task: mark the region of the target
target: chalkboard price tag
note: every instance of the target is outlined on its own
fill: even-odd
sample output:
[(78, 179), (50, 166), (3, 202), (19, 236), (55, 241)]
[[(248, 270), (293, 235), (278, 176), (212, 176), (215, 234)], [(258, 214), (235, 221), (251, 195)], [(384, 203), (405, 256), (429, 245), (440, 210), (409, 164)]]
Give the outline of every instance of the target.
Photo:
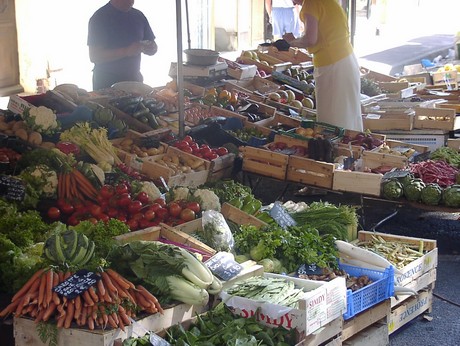
[(221, 279), (227, 281), (231, 279), (237, 275), (242, 271), (243, 267), (233, 259), (233, 257), (230, 253), (224, 252), (218, 252), (218, 253), (205, 262), (205, 264), (211, 271), (215, 275)]
[(101, 279), (99, 275), (84, 269), (78, 271), (67, 279), (56, 286), (52, 288), (55, 292), (69, 299), (73, 299), (90, 288), (90, 287), (96, 285), (97, 281)]
[(273, 206), (269, 213), (272, 218), (277, 222), (279, 226), (285, 228), (289, 226), (294, 226), (296, 225), (296, 221), (292, 218), (286, 210), (281, 204), (280, 202), (276, 201)]
[(302, 264), (297, 270), (297, 276), (304, 275), (319, 275), (323, 274), (323, 269), (315, 264)]
[(0, 175), (0, 196), (2, 196), (6, 199), (12, 201), (23, 201), (25, 196), (25, 186), (21, 180), (17, 178), (5, 175)]

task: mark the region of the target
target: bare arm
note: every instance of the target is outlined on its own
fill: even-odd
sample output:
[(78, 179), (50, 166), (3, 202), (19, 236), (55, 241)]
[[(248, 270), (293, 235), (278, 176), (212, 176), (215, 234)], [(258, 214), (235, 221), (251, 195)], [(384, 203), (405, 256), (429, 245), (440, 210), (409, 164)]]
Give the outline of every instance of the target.
[(303, 48), (307, 48), (316, 44), (318, 39), (318, 22), (316, 18), (312, 16), (307, 14), (306, 16), (306, 20), (304, 32), (302, 36), (296, 39), (293, 37), (292, 33), (284, 35), (283, 38), (290, 43), (291, 46), (296, 47)]
[(265, 0), (265, 8), (267, 12), (267, 13), (271, 18), (272, 8), (272, 0)]
[(146, 43), (142, 43), (142, 53), (146, 54), (147, 55), (152, 56), (157, 53), (158, 47), (155, 41), (147, 41)]

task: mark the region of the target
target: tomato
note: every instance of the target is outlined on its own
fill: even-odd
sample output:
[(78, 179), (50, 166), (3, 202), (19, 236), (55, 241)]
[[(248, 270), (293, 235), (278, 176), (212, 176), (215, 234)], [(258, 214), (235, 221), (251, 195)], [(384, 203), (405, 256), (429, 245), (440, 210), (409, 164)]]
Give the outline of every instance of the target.
[(144, 214), (139, 212), (134, 214), (129, 218), (132, 219), (136, 220), (138, 221), (144, 218)]
[(147, 204), (149, 201), (149, 197), (147, 193), (142, 191), (137, 194), (136, 199), (142, 203), (143, 204)]
[(165, 207), (166, 205), (166, 201), (162, 198), (158, 198), (156, 199), (152, 202), (160, 204), (161, 207)]
[(138, 221), (139, 229), (143, 229), (148, 228), (151, 222), (148, 220), (144, 218), (143, 218)]
[(101, 213), (97, 218), (98, 220), (103, 222), (106, 223), (108, 222), (110, 218), (107, 214), (103, 213)]
[(228, 154), (228, 149), (224, 147), (221, 147), (217, 148), (217, 153), (219, 156), (223, 156)]
[(139, 200), (132, 200), (128, 206), (128, 213), (132, 215), (138, 213), (142, 209), (143, 205)]
[(179, 217), (180, 214), (182, 210), (182, 207), (178, 204), (180, 203), (172, 202), (168, 205), (169, 214), (173, 217)]
[(155, 212), (160, 208), (162, 208), (162, 206), (158, 203), (154, 203), (147, 209), (149, 209)]
[(186, 204), (186, 208), (190, 209), (196, 213), (196, 214), (200, 212), (201, 211), (201, 207), (199, 203), (197, 202), (189, 202)]
[(126, 223), (128, 227), (130, 230), (131, 231), (136, 231), (138, 229), (139, 225), (138, 221), (134, 219), (130, 219), (126, 221)]
[(112, 207), (109, 207), (107, 213), (107, 215), (111, 218), (116, 218), (119, 214), (117, 209)]
[(169, 213), (168, 209), (164, 208), (159, 208), (156, 212), (157, 218), (160, 220), (165, 220), (169, 217)]
[(211, 161), (216, 159), (220, 156), (218, 154), (211, 151), (212, 152), (210, 152), (204, 156), (207, 159)]
[(129, 189), (127, 185), (124, 183), (118, 183), (115, 188), (116, 194), (119, 195), (126, 194), (124, 193), (129, 193)]
[(94, 217), (92, 217), (86, 220), (90, 222), (93, 224), (97, 224), (98, 222), (98, 220)]
[(156, 215), (155, 211), (151, 209), (148, 209), (144, 214), (144, 218), (149, 221), (151, 221), (155, 219)]
[(97, 218), (98, 217), (103, 213), (102, 207), (98, 205), (95, 205), (91, 207), (90, 210), (89, 209), (91, 215)]
[(73, 205), (67, 202), (65, 202), (60, 206), (60, 210), (65, 214), (68, 215), (73, 213), (75, 209)]
[(189, 135), (185, 135), (187, 136), (184, 136), (183, 141), (185, 141), (190, 144), (194, 142), (193, 138)]
[(192, 143), (190, 144), (190, 148), (191, 148), (193, 152), (195, 152), (199, 151), (199, 145), (196, 143)]
[(203, 145), (200, 145), (200, 149), (210, 149), (209, 145), (205, 144), (201, 144)]
[(125, 208), (129, 206), (132, 200), (131, 195), (128, 193), (124, 193), (120, 195), (117, 201), (117, 205), (120, 207), (121, 207)]
[(127, 222), (127, 218), (125, 214), (118, 214), (120, 215), (116, 216), (116, 220), (117, 219), (122, 222), (126, 223)]
[(191, 154), (193, 153), (193, 149), (189, 146), (187, 146), (180, 148), (182, 151), (187, 153)]
[(115, 194), (115, 190), (113, 186), (106, 184), (102, 186), (99, 192), (100, 196), (101, 196), (105, 199), (109, 199)]
[(76, 215), (71, 215), (67, 220), (67, 224), (71, 226), (75, 226), (76, 225), (80, 222), (77, 217)]
[(56, 202), (58, 208), (61, 209), (63, 205), (67, 204), (68, 203), (65, 199), (61, 198), (57, 200), (57, 204)]
[(61, 212), (59, 208), (55, 207), (50, 207), (47, 212), (48, 217), (53, 220), (58, 220), (60, 218), (61, 214)]
[(196, 216), (194, 211), (188, 208), (186, 208), (182, 210), (180, 214), (180, 219), (186, 222), (194, 220)]

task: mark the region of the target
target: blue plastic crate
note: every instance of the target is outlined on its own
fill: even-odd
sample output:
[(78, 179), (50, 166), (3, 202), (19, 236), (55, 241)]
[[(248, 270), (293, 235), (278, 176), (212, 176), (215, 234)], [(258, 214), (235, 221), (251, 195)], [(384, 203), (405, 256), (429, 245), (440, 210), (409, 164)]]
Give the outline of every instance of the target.
[(359, 277), (365, 275), (369, 277), (373, 282), (373, 283), (358, 290), (357, 291), (347, 290), (347, 310), (343, 316), (344, 320), (348, 320), (363, 311), (389, 298), (394, 295), (394, 270), (393, 266), (387, 267), (384, 271), (380, 271), (372, 269), (363, 268), (347, 265), (340, 263), (338, 268), (342, 269), (351, 276)]

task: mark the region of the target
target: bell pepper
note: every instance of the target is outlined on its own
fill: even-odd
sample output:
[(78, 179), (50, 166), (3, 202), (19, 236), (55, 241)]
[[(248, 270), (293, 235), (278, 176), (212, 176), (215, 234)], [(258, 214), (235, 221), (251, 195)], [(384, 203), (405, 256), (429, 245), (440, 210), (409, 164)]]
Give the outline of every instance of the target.
[(60, 141), (56, 144), (56, 148), (60, 150), (62, 152), (67, 155), (72, 154), (77, 155), (80, 153), (80, 149), (79, 146), (71, 142), (65, 141)]

